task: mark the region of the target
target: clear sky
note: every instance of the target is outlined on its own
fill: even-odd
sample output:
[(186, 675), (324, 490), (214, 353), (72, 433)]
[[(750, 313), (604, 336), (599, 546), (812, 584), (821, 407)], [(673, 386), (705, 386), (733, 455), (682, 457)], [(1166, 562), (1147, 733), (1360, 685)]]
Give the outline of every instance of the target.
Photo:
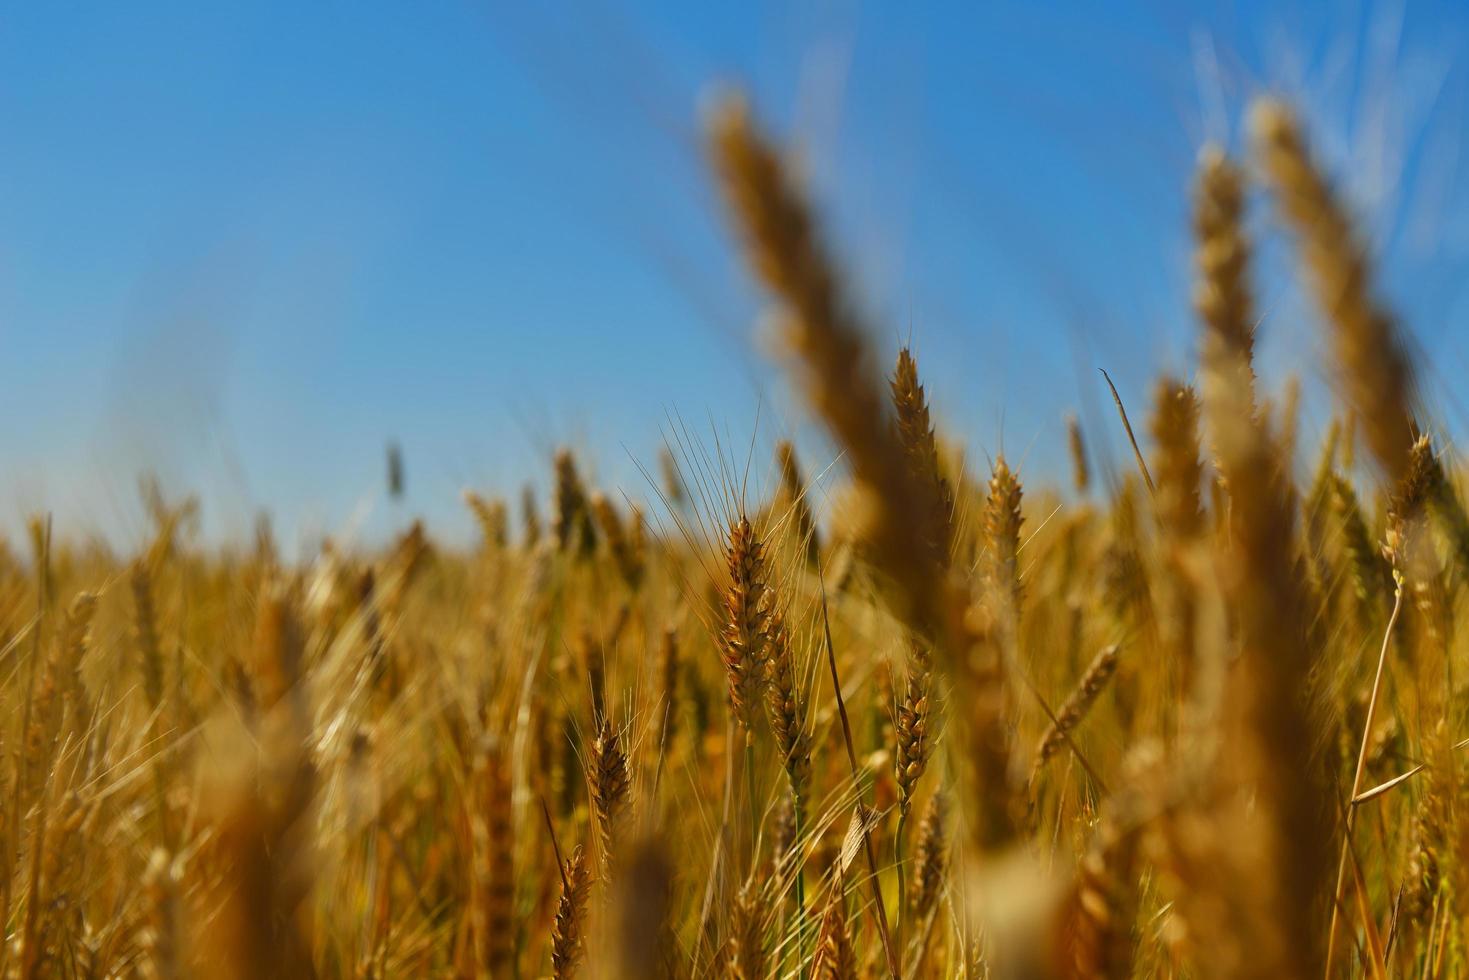
[[(760, 419), (760, 443), (794, 431), (816, 463), (832, 456), (750, 337), (761, 307), (726, 244), (698, 151), (699, 107), (718, 80), (747, 86), (761, 115), (798, 147), (886, 355), (911, 336), (943, 424), (964, 434), (977, 461), (1003, 447), (1035, 481), (1064, 473), (1063, 412), (1078, 410), (1095, 441), (1118, 441), (1094, 368), (1107, 367), (1139, 414), (1156, 370), (1189, 371), (1194, 328), (1188, 309), (1187, 184), (1199, 145), (1210, 137), (1238, 147), (1243, 104), (1261, 91), (1281, 92), (1300, 103), (1383, 259), (1383, 293), (1410, 323), (1450, 430), (1466, 432), (1464, 409), (1437, 387), (1469, 368), (1469, 177), (1463, 159), (1469, 8), (1458, 1), (1404, 5), (1237, 3), (702, 4), (319, 3), (10, 4), (0, 16), (0, 522), (48, 507), (64, 527), (134, 543), (143, 529), (138, 472), (152, 469), (173, 492), (199, 492), (211, 534), (239, 533), (266, 506), (289, 537), (359, 527), (370, 537), (404, 518), (382, 498), (384, 444), (402, 443), (411, 509), (446, 536), (468, 533), (456, 494), (466, 484), (512, 494), (529, 475), (544, 484), (551, 448), (565, 441), (585, 450), (600, 480), (640, 497), (671, 416), (740, 444)], [(1319, 383), (1318, 332), (1284, 277), (1263, 271), (1262, 365), (1268, 382), (1295, 370)], [(1325, 402), (1307, 398), (1306, 429), (1322, 425)], [(1266, 269), (1289, 256), (1267, 245)]]

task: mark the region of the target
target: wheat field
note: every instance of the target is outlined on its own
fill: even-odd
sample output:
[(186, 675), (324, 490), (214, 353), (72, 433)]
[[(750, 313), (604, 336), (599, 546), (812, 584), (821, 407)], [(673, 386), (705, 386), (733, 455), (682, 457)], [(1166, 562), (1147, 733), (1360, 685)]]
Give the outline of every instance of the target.
[[(1457, 774), (1466, 716), (1457, 615), (1469, 577), (1469, 525), (1457, 472), (1419, 396), (1405, 337), (1376, 294), (1366, 247), (1289, 107), (1255, 105), (1240, 160), (1206, 147), (1192, 189), (1197, 359), (1190, 377), (1158, 377), (1150, 401), (1112, 420), (1136, 453), (1120, 485), (1097, 486), (1081, 426), (1069, 424), (1074, 487), (1033, 486), (1005, 456), (980, 457), (934, 419), (914, 353), (882, 354), (793, 168), (741, 98), (727, 95), (706, 117), (706, 153), (736, 247), (771, 304), (793, 385), (830, 436), (831, 459), (802, 459), (787, 442), (768, 460), (682, 432), (647, 469), (654, 502), (640, 510), (620, 488), (589, 486), (587, 461), (557, 453), (552, 498), (508, 502), (464, 491), (481, 536), (469, 550), (430, 540), (416, 523), (380, 554), (326, 545), (306, 562), (283, 562), (266, 527), (251, 547), (202, 547), (191, 532), (195, 503), (150, 493), (151, 545), (118, 555), (38, 516), (0, 562), (0, 973), (9, 978), (606, 977), (1015, 978), (1461, 976), (1469, 964), (1469, 799)], [(1266, 392), (1257, 382), (1249, 225), (1282, 237), (1296, 278), (1315, 300), (1338, 402), (1328, 432), (1299, 432), (1294, 391)]]

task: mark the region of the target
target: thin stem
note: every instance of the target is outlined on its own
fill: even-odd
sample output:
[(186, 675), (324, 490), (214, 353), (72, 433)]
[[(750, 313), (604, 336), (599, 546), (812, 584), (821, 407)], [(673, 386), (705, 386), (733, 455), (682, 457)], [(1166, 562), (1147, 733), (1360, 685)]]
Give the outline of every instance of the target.
[[(1385, 630), (1365, 719), (1357, 763), (1349, 799), (1354, 800), (1360, 793), (1368, 755), (1369, 743), (1377, 708), (1391, 636), (1402, 606), (1403, 584), (1399, 576), (1392, 613)], [(1326, 954), (1325, 977), (1329, 979), (1332, 975), (1337, 934), (1339, 925), (1341, 896), (1344, 884), (1356, 808), (1350, 805), (1346, 811), (1345, 824), (1333, 899)]]
[(566, 871), (556, 835), (554, 824), (544, 796), (540, 796), (539, 800), (550, 840), (552, 845), (559, 875), (564, 889), (569, 893), (571, 889), (567, 878)]
[[(733, 751), (724, 752), (726, 766), (724, 784), (724, 793), (720, 831), (715, 844), (715, 850), (705, 887), (695, 947), (696, 962), (707, 935), (716, 887), (732, 849), (730, 842), (732, 835), (732, 815), (735, 793), (735, 755)], [(738, 729), (732, 714), (726, 714), (725, 744), (730, 746)]]
[(750, 818), (750, 858), (749, 867), (750, 875), (753, 876), (758, 860), (759, 817), (756, 806), (756, 799), (754, 765), (755, 765), (753, 740), (747, 731), (746, 736), (745, 761), (746, 780)]
[(900, 813), (897, 821), (894, 842), (895, 865), (898, 885), (895, 915), (895, 941), (901, 956), (905, 950), (904, 939), (905, 917), (908, 890), (907, 885), (907, 871), (904, 858), (904, 835), (908, 817), (908, 813), (904, 808)]
[(876, 858), (867, 821), (867, 809), (863, 798), (861, 776), (855, 752), (850, 722), (842, 693), (835, 657), (823, 571), (818, 562), (818, 577), (821, 587), (821, 594), (824, 636), (828, 662), (846, 749), (853, 778), (858, 791), (856, 803), (858, 818), (861, 823), (864, 848), (869, 868), (877, 922), (892, 980), (901, 980), (901, 966), (889, 931), (886, 910), (881, 888)]
[[(794, 868), (797, 905), (797, 968), (804, 962), (806, 954), (804, 866), (804, 862), (798, 853)], [(799, 799), (793, 797), (794, 848), (799, 852), (802, 846), (803, 818), (803, 808)]]

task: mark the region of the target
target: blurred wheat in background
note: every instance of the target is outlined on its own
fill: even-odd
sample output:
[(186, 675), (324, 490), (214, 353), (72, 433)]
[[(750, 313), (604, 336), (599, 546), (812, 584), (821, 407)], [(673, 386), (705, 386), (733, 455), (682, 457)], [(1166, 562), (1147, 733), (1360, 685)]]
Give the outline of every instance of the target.
[[(1422, 396), (1411, 342), (1381, 298), (1364, 238), (1291, 105), (1266, 99), (1252, 107), (1242, 159), (1206, 145), (1192, 186), (1171, 189), (1192, 208), (1196, 360), (1156, 379), (1149, 404), (1116, 405), (1107, 437), (1130, 440), (1135, 466), (1101, 487), (1087, 430), (1068, 419), (1071, 490), (1028, 479), (1020, 456), (975, 456), (932, 410), (921, 357), (904, 345), (890, 363), (796, 165), (742, 95), (723, 93), (704, 117), (704, 159), (796, 390), (836, 447), (835, 465), (780, 442), (772, 459), (681, 426), (647, 473), (656, 507), (591, 479), (588, 461), (563, 448), (548, 462), (553, 491), (512, 502), (465, 488), (479, 542), (459, 549), (414, 522), (383, 550), (333, 545), (287, 559), (263, 522), (252, 545), (204, 544), (196, 533), (197, 503), (148, 487), (149, 543), (125, 555), (37, 516), (25, 544), (0, 552), (0, 972), (18, 978), (599, 977), (861, 978), (1458, 977), (1469, 971), (1469, 777), (1459, 779), (1469, 728), (1459, 617), (1469, 580), (1469, 526), (1460, 473)], [(1268, 391), (1256, 366), (1257, 269), (1267, 254), (1315, 301), (1336, 402), (1325, 432), (1303, 431), (1295, 386)], [(403, 496), (405, 459), (392, 447), (392, 496)]]

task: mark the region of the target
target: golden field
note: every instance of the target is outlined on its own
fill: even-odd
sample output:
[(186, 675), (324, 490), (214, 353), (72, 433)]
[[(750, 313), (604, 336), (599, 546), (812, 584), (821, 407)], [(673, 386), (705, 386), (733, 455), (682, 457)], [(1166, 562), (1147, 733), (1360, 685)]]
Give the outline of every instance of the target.
[[(6, 977), (985, 977), (1012, 978), (1462, 976), (1469, 902), (1469, 799), (1457, 774), (1465, 719), (1458, 612), (1469, 577), (1469, 513), (1417, 389), (1403, 334), (1376, 295), (1364, 246), (1290, 110), (1272, 102), (1254, 107), (1247, 160), (1205, 149), (1193, 189), (1198, 357), (1194, 378), (1158, 378), (1152, 400), (1115, 419), (1137, 457), (1129, 477), (1110, 489), (1090, 480), (1085, 432), (1071, 425), (1074, 488), (1033, 487), (1001, 454), (977, 470), (958, 433), (934, 427), (919, 365), (907, 349), (882, 361), (794, 172), (739, 99), (728, 97), (709, 115), (707, 153), (739, 248), (773, 303), (794, 382), (837, 449), (835, 506), (818, 508), (811, 480), (819, 468), (783, 443), (773, 460), (680, 434), (656, 468), (657, 504), (645, 515), (614, 488), (591, 487), (570, 451), (557, 453), (551, 499), (495, 500), (465, 491), (482, 539), (467, 552), (431, 541), (416, 524), (380, 554), (327, 547), (304, 564), (282, 562), (266, 528), (251, 547), (202, 548), (191, 535), (192, 505), (149, 494), (153, 542), (133, 556), (81, 543), (42, 516), (0, 563), (0, 970)], [(1256, 383), (1249, 212), (1264, 209), (1298, 261), (1289, 271), (1317, 301), (1338, 413), (1327, 433), (1298, 432), (1295, 388), (1272, 394)]]

